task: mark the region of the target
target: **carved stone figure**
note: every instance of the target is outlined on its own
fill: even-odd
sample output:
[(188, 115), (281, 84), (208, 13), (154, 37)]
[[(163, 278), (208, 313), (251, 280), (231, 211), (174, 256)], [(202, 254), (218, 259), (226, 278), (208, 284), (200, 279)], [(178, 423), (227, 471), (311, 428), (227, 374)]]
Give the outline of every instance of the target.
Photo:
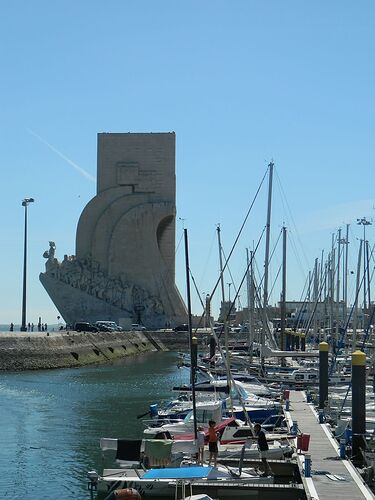
[(46, 270), (50, 270), (52, 268), (57, 265), (57, 261), (55, 258), (55, 253), (56, 247), (55, 242), (51, 241), (49, 243), (49, 249), (47, 250), (43, 253), (43, 257), (47, 259), (46, 264)]

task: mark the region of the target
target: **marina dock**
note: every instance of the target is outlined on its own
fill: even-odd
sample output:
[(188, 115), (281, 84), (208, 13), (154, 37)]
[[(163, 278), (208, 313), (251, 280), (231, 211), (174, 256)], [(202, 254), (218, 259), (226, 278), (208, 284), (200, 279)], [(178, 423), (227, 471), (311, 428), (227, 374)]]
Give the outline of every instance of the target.
[(339, 445), (332, 436), (330, 428), (327, 424), (319, 424), (318, 416), (312, 404), (307, 403), (304, 391), (290, 391), (290, 411), (285, 413), (290, 425), (294, 420), (298, 425), (299, 432), (311, 435), (308, 452), (311, 456), (311, 465), (312, 473), (310, 478), (304, 477), (304, 454), (298, 454), (298, 463), (308, 499), (319, 500), (338, 498), (345, 500), (364, 499), (369, 500), (375, 498), (364, 482), (356, 469), (349, 460), (343, 460), (339, 458)]

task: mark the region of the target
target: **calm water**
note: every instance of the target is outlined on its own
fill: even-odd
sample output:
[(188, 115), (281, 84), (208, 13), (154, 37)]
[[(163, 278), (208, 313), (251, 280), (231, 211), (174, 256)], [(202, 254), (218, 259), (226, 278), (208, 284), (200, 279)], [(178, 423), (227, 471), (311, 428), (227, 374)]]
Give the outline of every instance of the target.
[(32, 499), (88, 499), (86, 472), (93, 468), (101, 472), (103, 461), (99, 446), (99, 437), (138, 437), (142, 427), (141, 421), (136, 419), (136, 415), (147, 411), (149, 404), (170, 398), (172, 386), (187, 382), (189, 377), (187, 370), (177, 368), (177, 353), (151, 353), (131, 358), (112, 366), (37, 372), (8, 373), (0, 374), (0, 498), (6, 498), (27, 500)]

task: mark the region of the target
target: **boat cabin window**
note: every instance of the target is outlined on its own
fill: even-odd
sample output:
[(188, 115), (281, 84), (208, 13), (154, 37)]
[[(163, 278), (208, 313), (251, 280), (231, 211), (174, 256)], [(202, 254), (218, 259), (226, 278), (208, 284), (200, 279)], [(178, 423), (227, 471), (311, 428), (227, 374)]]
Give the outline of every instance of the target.
[(237, 420), (233, 420), (226, 426), (229, 427), (237, 427), (239, 426), (238, 422), (235, 421)]
[(296, 374), (295, 376), (295, 380), (303, 380), (304, 378), (304, 374)]
[[(214, 411), (205, 409), (201, 409), (197, 408), (196, 410), (196, 414), (197, 422), (202, 423), (207, 423), (208, 425), (209, 420), (215, 420), (217, 417)], [(184, 419), (184, 423), (189, 423), (193, 418), (193, 412), (191, 409)]]
[(161, 432), (157, 432), (153, 438), (151, 439), (160, 440), (169, 439), (173, 439), (172, 436), (169, 431), (163, 431)]
[(245, 400), (249, 398), (249, 393), (241, 386), (237, 384), (236, 383), (236, 387), (231, 386), (231, 390), (230, 392), (232, 399), (237, 399), (238, 397), (239, 394), (241, 398)]
[(317, 375), (315, 374), (311, 374), (307, 376), (309, 377), (308, 378), (311, 380), (312, 379), (316, 379), (317, 377)]
[(243, 438), (252, 437), (253, 435), (252, 430), (248, 428), (249, 429), (243, 429), (239, 428), (233, 435), (233, 437), (238, 438), (236, 437)]

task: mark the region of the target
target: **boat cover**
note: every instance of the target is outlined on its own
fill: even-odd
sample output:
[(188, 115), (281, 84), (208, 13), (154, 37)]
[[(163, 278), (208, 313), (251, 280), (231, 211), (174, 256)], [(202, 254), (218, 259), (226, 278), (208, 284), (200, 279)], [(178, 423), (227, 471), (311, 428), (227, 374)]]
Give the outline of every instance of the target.
[(156, 439), (149, 440), (144, 440), (145, 445), (144, 454), (148, 461), (150, 466), (165, 466), (170, 464), (173, 440), (154, 440)]

